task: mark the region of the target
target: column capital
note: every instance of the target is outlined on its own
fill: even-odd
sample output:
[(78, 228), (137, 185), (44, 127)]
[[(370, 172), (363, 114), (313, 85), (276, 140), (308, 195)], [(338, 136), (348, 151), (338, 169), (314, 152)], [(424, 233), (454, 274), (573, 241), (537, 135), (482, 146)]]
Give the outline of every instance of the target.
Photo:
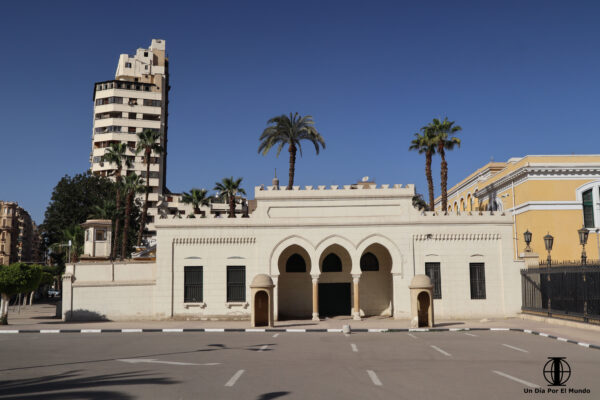
[(320, 275), (316, 274), (315, 275), (311, 275), (311, 276), (313, 283), (318, 283), (318, 282)]
[(351, 275), (353, 279), (353, 283), (358, 284), (361, 276), (361, 274), (353, 274)]

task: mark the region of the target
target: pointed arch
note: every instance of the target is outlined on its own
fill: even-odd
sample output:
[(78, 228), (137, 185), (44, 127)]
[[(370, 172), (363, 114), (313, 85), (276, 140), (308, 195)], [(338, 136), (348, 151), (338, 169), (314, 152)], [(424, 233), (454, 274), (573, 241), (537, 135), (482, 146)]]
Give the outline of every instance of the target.
[(296, 245), (304, 249), (308, 254), (310, 258), (311, 265), (314, 265), (315, 261), (315, 248), (313, 244), (307, 239), (301, 236), (297, 235), (292, 235), (283, 239), (276, 244), (273, 249), (270, 256), (269, 273), (271, 276), (275, 276), (279, 275), (278, 261), (283, 251), (287, 248), (293, 245)]
[[(404, 269), (404, 262), (402, 254), (396, 244), (389, 238), (381, 234), (376, 233), (367, 236), (358, 243), (356, 247), (356, 253), (359, 260), (360, 257), (367, 248), (373, 244), (380, 244), (388, 250), (392, 259), (392, 273), (403, 273)], [(360, 268), (357, 264), (358, 270), (356, 273), (360, 273)]]

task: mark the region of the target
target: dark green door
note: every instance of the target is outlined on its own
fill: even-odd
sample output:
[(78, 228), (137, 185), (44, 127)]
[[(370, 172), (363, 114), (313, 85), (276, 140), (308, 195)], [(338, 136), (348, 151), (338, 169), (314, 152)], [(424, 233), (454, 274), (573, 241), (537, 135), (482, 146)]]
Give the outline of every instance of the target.
[(320, 283), (318, 287), (319, 305), (319, 316), (351, 315), (351, 287), (350, 283)]

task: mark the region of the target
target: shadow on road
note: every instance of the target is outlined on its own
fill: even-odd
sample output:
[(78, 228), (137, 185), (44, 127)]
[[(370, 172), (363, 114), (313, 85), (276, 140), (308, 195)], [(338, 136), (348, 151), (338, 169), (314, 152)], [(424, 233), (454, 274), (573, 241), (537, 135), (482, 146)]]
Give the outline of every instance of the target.
[(180, 382), (169, 378), (162, 378), (150, 373), (133, 372), (92, 376), (83, 376), (77, 371), (70, 371), (58, 374), (26, 379), (7, 380), (0, 382), (0, 399), (29, 399), (33, 400), (42, 399), (48, 400), (69, 399), (87, 399), (91, 400), (102, 399), (125, 400), (135, 398), (125, 393), (111, 390), (91, 390), (91, 388), (102, 388), (110, 386), (153, 385), (161, 385), (176, 384)]
[(281, 391), (279, 392), (273, 392), (265, 393), (256, 398), (258, 399), (256, 400), (269, 400), (274, 399), (288, 395), (290, 392), (285, 391)]

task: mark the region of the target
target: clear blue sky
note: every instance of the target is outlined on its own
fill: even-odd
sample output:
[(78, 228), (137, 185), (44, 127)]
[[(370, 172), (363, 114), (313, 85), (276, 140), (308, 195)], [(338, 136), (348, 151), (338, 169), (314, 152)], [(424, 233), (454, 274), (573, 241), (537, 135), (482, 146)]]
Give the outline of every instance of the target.
[[(461, 148), (448, 156), (450, 186), (488, 161), (532, 154), (600, 153), (598, 119), (600, 84), (600, 4), (596, 1), (475, 1), (471, 2), (287, 1), (137, 2), (12, 2), (3, 3), (0, 15), (0, 33), (2, 38), (0, 116), (0, 199), (18, 201), (40, 224), (53, 188), (61, 176), (88, 170), (91, 145), (94, 82), (113, 78), (119, 54), (149, 46), (152, 37), (166, 39), (171, 70), (168, 175), (168, 187), (175, 192), (200, 187), (211, 188), (224, 176), (242, 176), (245, 189), (253, 196), (253, 186), (270, 183), (275, 167), (283, 185), (287, 183), (288, 153), (257, 155), (258, 138), (270, 117), (292, 111), (312, 115), (328, 146), (318, 157), (308, 145), (296, 166), (296, 185), (349, 184), (368, 174), (379, 183), (415, 183), (420, 192), (426, 194), (423, 157), (407, 150), (413, 133), (433, 118), (446, 116), (463, 127)], [(439, 195), (439, 158), (435, 158), (434, 181)]]

